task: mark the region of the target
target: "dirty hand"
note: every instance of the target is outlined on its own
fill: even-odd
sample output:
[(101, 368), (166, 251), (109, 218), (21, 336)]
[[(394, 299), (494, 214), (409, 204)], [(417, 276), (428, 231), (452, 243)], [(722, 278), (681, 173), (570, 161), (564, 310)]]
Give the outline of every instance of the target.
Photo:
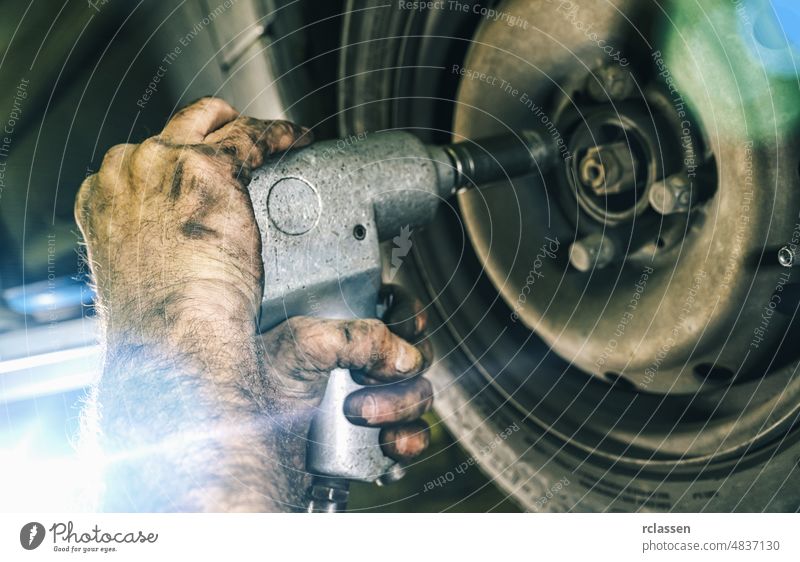
[(98, 172), (85, 180), (76, 198), (75, 216), (87, 245), (89, 261), (97, 288), (99, 305), (108, 312), (109, 329), (114, 331), (114, 325), (125, 327), (130, 320), (146, 321), (156, 315), (169, 322), (178, 323), (197, 314), (222, 314), (226, 319), (239, 318), (243, 324), (253, 324), (261, 300), (263, 272), (259, 234), (247, 188), (252, 170), (260, 165), (270, 153), (308, 144), (311, 140), (308, 131), (285, 121), (264, 121), (241, 116), (228, 104), (219, 98), (203, 98), (176, 113), (161, 133), (138, 144), (120, 144), (109, 149)]
[[(400, 322), (388, 320), (399, 336), (378, 320), (337, 321), (296, 318), (259, 337), (256, 322), (262, 296), (263, 272), (260, 237), (248, 191), (251, 173), (270, 153), (308, 144), (309, 131), (283, 121), (262, 121), (241, 116), (223, 100), (206, 97), (176, 113), (160, 134), (139, 144), (120, 145), (109, 150), (98, 173), (86, 178), (76, 198), (75, 215), (87, 246), (87, 256), (97, 290), (97, 302), (105, 347), (104, 369), (94, 395), (103, 412), (97, 435), (108, 454), (139, 447), (161, 451), (159, 458), (141, 458), (113, 468), (125, 476), (109, 482), (123, 504), (108, 500), (106, 506), (124, 505), (124, 498), (139, 497), (146, 509), (159, 510), (180, 500), (187, 510), (277, 510), (300, 504), (307, 425), (323, 395), (328, 372), (337, 366), (362, 371), (369, 387), (349, 396), (344, 411), (354, 423), (381, 427), (384, 452), (397, 459), (413, 458), (428, 445), (428, 427), (417, 419), (431, 406), (431, 384), (417, 376), (426, 366), (427, 344), (412, 345), (403, 339), (419, 340), (426, 321), (418, 306)], [(195, 482), (203, 494), (191, 488), (165, 505), (155, 483), (167, 479), (178, 483)], [(202, 438), (177, 449), (153, 449), (153, 443), (187, 431)], [(231, 477), (221, 480), (215, 476), (223, 472)]]
[[(429, 426), (421, 417), (432, 406), (433, 394), (430, 382), (421, 375), (432, 359), (430, 342), (424, 338), (427, 317), (420, 303), (397, 286), (385, 289), (392, 304), (383, 320), (326, 320), (307, 317), (293, 317), (262, 336), (265, 353), (265, 361), (275, 393), (283, 397), (286, 411), (292, 412), (291, 425), (298, 436), (305, 436), (315, 408), (321, 401), (330, 371), (337, 368), (351, 369), (357, 373), (359, 382), (368, 386), (349, 395), (344, 406), (345, 414), (351, 422), (358, 425), (383, 428), (380, 434), (381, 447), (386, 455), (398, 461), (406, 461), (422, 453), (429, 444)], [(296, 451), (296, 455), (302, 456), (304, 451)]]

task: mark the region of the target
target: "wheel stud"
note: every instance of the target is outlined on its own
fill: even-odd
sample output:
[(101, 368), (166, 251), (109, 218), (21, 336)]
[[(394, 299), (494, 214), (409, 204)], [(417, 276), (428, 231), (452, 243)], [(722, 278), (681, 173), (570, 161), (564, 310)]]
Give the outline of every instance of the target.
[(579, 179), (581, 184), (597, 196), (612, 195), (635, 189), (639, 165), (629, 146), (625, 141), (591, 147), (582, 158), (579, 167)]
[(789, 245), (785, 245), (779, 249), (777, 256), (779, 264), (784, 267), (788, 268), (800, 266), (800, 261), (797, 256), (796, 249)]
[(675, 174), (652, 184), (649, 191), (649, 201), (652, 207), (659, 213), (664, 215), (688, 212), (696, 201), (696, 190), (692, 190), (692, 185), (688, 178), (683, 174)]
[(589, 235), (582, 239), (572, 243), (569, 250), (569, 259), (572, 266), (576, 269), (582, 272), (587, 272), (594, 268), (601, 269), (614, 262), (617, 256), (617, 252), (611, 239), (599, 233), (595, 233)]

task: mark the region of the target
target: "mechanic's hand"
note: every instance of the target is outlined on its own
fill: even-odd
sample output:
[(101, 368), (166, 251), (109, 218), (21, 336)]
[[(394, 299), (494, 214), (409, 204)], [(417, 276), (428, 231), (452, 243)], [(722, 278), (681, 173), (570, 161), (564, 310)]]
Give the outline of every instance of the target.
[(122, 325), (155, 314), (170, 323), (180, 322), (186, 315), (215, 315), (222, 320), (238, 319), (246, 330), (251, 330), (261, 301), (263, 271), (259, 234), (247, 188), (251, 170), (259, 166), (270, 153), (308, 144), (311, 139), (308, 130), (283, 121), (264, 121), (240, 116), (227, 102), (217, 98), (203, 98), (176, 113), (161, 133), (138, 144), (117, 145), (108, 151), (98, 172), (83, 182), (76, 201), (75, 216), (85, 240), (101, 306), (108, 310), (109, 323)]
[(294, 414), (292, 426), (297, 438), (305, 437), (310, 420), (323, 395), (329, 372), (337, 367), (358, 370), (364, 374), (360, 382), (371, 386), (352, 393), (345, 402), (345, 413), (350, 421), (359, 425), (381, 427), (380, 441), (385, 454), (396, 460), (408, 460), (420, 454), (429, 445), (429, 426), (420, 416), (431, 408), (433, 393), (430, 382), (420, 375), (431, 361), (430, 341), (423, 339), (427, 318), (420, 304), (396, 286), (391, 291), (392, 304), (384, 320), (327, 320), (305, 317), (292, 318), (263, 335), (267, 367), (275, 392), (288, 402), (286, 409)]

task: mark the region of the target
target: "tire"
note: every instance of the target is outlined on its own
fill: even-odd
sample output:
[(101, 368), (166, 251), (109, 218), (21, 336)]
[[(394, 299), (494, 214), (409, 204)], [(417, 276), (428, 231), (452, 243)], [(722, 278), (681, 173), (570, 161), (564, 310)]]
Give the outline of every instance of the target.
[[(568, 360), (548, 339), (520, 322), (509, 322), (513, 310), (475, 242), (475, 232), (466, 227), (463, 201), (446, 205), (430, 228), (414, 234), (412, 252), (393, 277), (423, 297), (435, 322), (430, 332), (438, 358), (430, 374), (437, 390), (435, 409), (444, 423), (484, 472), (527, 511), (637, 511), (798, 511), (800, 504), (800, 445), (797, 428), (800, 386), (795, 375), (797, 355), (782, 342), (791, 341), (793, 312), (772, 327), (777, 342), (763, 361), (747, 366), (747, 374), (711, 387), (710, 377), (694, 391), (675, 395), (644, 391), (636, 381), (612, 380)], [(494, 3), (491, 7), (503, 17), (495, 21), (480, 11), (453, 12), (446, 9), (408, 10), (373, 0), (351, 3), (344, 30), (339, 89), (340, 134), (406, 127), (432, 142), (448, 142), (453, 136), (478, 134), (458, 103), (469, 91), (457, 69), (468, 67), (492, 68), (503, 58), (520, 56), (512, 50), (490, 56), (480, 50), (499, 23), (509, 27), (501, 32), (515, 35), (523, 23), (534, 28), (552, 16), (553, 3), (546, 0)], [(796, 110), (791, 108), (774, 124), (777, 135), (750, 135), (756, 186), (776, 194), (755, 212), (752, 235), (762, 256), (791, 235), (798, 202)], [(739, 155), (712, 134), (721, 106), (693, 105), (698, 146), (703, 146), (714, 168), (705, 181), (712, 187), (706, 208), (724, 209), (721, 177), (735, 183), (744, 177)], [(778, 77), (768, 84), (745, 84), (756, 98), (769, 89), (773, 105), (792, 108), (799, 104), (784, 89), (793, 78)], [(620, 0), (613, 3), (644, 30), (661, 16), (656, 4)], [(756, 314), (775, 291), (758, 270), (753, 309)], [(611, 3), (588, 0), (574, 3), (601, 28), (606, 14), (600, 7)], [(645, 61), (624, 29), (610, 36), (632, 60)], [(558, 55), (544, 51), (532, 63), (561, 69)], [(723, 64), (711, 56), (715, 39), (707, 37), (704, 65)], [(673, 68), (678, 80), (700, 80), (688, 69)], [(678, 23), (698, 16), (687, 9), (671, 16)], [(726, 12), (715, 25), (722, 28), (737, 14)], [(724, 120), (735, 137), (735, 116), (727, 112)], [(719, 355), (726, 345), (709, 345), (706, 352)], [(578, 57), (591, 50), (579, 44)], [(521, 249), (532, 257), (538, 247)], [(542, 14), (538, 21), (520, 14)], [(763, 99), (756, 99), (751, 106), (764, 107)], [(730, 302), (731, 313), (744, 304)], [(563, 79), (568, 83), (573, 75), (565, 71)], [(776, 208), (791, 209), (785, 217)], [(513, 15), (524, 18), (511, 25)]]

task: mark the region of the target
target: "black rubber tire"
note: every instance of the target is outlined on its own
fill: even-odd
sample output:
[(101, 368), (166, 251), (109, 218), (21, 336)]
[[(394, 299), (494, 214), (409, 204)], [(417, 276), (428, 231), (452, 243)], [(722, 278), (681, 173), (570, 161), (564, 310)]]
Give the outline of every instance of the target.
[[(448, 323), (433, 332), (439, 359), (430, 374), (437, 389), (436, 411), (464, 448), (474, 457), (482, 470), (525, 509), (531, 511), (719, 511), (798, 511), (800, 504), (800, 442), (797, 431), (786, 430), (769, 443), (736, 458), (710, 462), (701, 467), (632, 465), (611, 462), (601, 455), (591, 454), (537, 424), (492, 384), (492, 374), (475, 367), (476, 361), (464, 348), (458, 330)], [(431, 140), (447, 141), (452, 123), (452, 104), (458, 83), (457, 76), (440, 68), (462, 63), (481, 16), (471, 13), (458, 14), (447, 10), (429, 10), (423, 13), (404, 10), (377, 0), (352, 2), (344, 31), (339, 93), (340, 132), (373, 131), (396, 127), (410, 128)], [(432, 295), (428, 275), (419, 266), (422, 255), (429, 251), (422, 237), (414, 246), (414, 266), (401, 269), (398, 279), (432, 303), (431, 310), (442, 315), (447, 294)]]

